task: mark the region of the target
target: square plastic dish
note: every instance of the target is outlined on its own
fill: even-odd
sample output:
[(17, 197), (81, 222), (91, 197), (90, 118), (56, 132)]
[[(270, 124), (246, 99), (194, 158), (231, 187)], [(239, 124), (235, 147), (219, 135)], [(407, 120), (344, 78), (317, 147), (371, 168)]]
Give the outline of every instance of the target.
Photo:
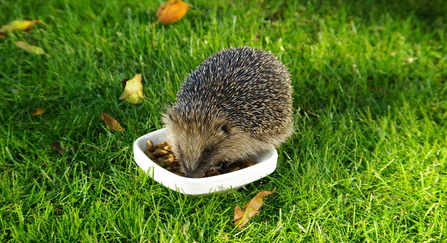
[(233, 188), (235, 189), (260, 179), (272, 173), (276, 168), (278, 155), (275, 148), (251, 159), (258, 162), (257, 164), (240, 170), (219, 175), (210, 177), (198, 178), (188, 178), (177, 175), (163, 168), (151, 160), (144, 152), (147, 140), (151, 140), (155, 145), (168, 140), (167, 129), (164, 128), (139, 137), (134, 143), (134, 158), (136, 162), (141, 169), (149, 174), (154, 180), (171, 189), (187, 195), (201, 195), (224, 191)]

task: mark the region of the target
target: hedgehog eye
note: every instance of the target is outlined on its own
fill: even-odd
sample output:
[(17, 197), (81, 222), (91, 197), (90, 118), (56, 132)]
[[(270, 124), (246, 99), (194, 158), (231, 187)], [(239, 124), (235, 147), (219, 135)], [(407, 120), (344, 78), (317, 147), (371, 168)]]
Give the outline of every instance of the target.
[(212, 149), (209, 147), (208, 147), (204, 149), (203, 154), (205, 155), (209, 155), (207, 154), (211, 153)]

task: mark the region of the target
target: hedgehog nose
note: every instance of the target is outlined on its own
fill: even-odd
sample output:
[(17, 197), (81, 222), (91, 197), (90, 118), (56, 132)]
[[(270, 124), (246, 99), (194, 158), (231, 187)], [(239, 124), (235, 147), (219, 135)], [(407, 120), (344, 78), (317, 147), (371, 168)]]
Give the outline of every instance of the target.
[(196, 178), (190, 174), (185, 174), (185, 177), (188, 178)]

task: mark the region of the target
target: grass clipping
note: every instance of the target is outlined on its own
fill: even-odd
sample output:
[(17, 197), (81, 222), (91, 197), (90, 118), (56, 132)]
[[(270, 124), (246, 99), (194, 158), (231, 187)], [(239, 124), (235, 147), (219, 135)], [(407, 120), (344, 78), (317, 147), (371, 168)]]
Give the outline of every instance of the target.
[(273, 191), (265, 191), (259, 192), (256, 196), (252, 198), (250, 202), (245, 205), (243, 209), (242, 210), (238, 204), (235, 208), (234, 223), (239, 229), (241, 229), (248, 223), (249, 219), (259, 213), (259, 208), (262, 206), (264, 197), (274, 193), (275, 189), (271, 190)]

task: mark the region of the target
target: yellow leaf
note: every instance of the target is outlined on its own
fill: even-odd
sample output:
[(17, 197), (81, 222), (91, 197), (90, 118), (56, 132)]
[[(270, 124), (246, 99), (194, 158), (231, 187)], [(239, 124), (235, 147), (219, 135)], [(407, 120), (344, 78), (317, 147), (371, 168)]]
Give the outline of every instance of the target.
[(31, 53), (42, 55), (45, 55), (49, 57), (49, 55), (45, 53), (43, 49), (39, 47), (32, 45), (29, 44), (25, 42), (21, 41), (17, 41), (13, 43), (15, 44), (19, 47)]
[(6, 31), (24, 30), (28, 30), (29, 29), (35, 24), (42, 22), (42, 20), (15, 20), (8, 24), (1, 27), (1, 30)]
[(144, 98), (143, 92), (142, 79), (142, 75), (140, 74), (136, 74), (131, 80), (127, 80), (125, 86), (124, 90), (123, 92), (119, 98), (121, 100), (123, 99), (130, 103), (134, 104), (138, 104), (142, 102)]
[(186, 14), (189, 9), (190, 5), (182, 1), (178, 0), (169, 0), (161, 5), (156, 14), (157, 18), (165, 25), (172, 23), (173, 23), (179, 20)]
[(106, 113), (101, 112), (101, 118), (105, 123), (108, 128), (114, 131), (123, 131), (125, 130), (116, 119), (115, 119)]
[(246, 224), (249, 220), (249, 219), (259, 213), (259, 208), (262, 206), (264, 197), (269, 195), (275, 192), (275, 188), (273, 191), (264, 191), (260, 192), (254, 197), (253, 197), (251, 201), (244, 206), (244, 210), (243, 210), (238, 206), (235, 207), (235, 213), (233, 223), (240, 229), (242, 229)]

